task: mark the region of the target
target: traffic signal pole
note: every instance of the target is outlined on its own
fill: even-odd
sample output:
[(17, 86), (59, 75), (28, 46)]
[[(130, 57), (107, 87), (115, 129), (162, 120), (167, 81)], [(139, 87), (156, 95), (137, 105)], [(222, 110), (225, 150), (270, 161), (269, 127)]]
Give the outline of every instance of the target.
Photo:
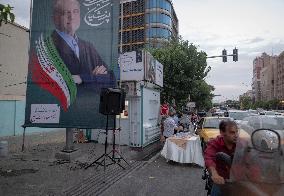
[(227, 54), (227, 51), (225, 49), (222, 51), (222, 55), (213, 56), (209, 56), (206, 58), (214, 58), (221, 57), (223, 58), (223, 62), (227, 62), (227, 58), (228, 56), (232, 56), (233, 57), (233, 61), (236, 61), (234, 62), (238, 61), (238, 49), (236, 48), (234, 49), (233, 50), (233, 54)]

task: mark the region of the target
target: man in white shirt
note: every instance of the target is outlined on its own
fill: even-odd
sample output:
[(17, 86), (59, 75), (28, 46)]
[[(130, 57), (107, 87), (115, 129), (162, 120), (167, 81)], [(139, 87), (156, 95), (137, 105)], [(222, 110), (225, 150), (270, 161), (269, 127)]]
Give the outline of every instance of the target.
[(173, 118), (173, 117), (175, 113), (176, 112), (170, 111), (169, 114), (169, 118), (168, 116), (164, 122), (164, 128), (162, 132), (161, 141), (165, 141), (165, 139), (174, 135), (175, 130), (178, 131), (182, 130), (183, 129), (180, 125), (178, 128), (178, 126), (175, 122)]

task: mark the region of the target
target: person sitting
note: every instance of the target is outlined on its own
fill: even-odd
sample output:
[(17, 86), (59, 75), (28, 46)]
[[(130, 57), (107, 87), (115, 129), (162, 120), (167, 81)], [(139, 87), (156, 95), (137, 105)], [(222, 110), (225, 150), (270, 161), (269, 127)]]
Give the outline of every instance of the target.
[(220, 135), (216, 138), (211, 140), (207, 145), (204, 156), (205, 160), (205, 164), (211, 174), (211, 178), (213, 182), (213, 184), (211, 192), (211, 196), (216, 196), (221, 195), (221, 193), (219, 185), (221, 185), (225, 183), (225, 179), (229, 179), (230, 169), (230, 167), (226, 165), (225, 166), (223, 162), (216, 160), (216, 153), (221, 152), (223, 152), (229, 155), (233, 160), (234, 151), (235, 153), (236, 144), (238, 137), (238, 129), (237, 125), (234, 121), (230, 120), (224, 120), (219, 123)]

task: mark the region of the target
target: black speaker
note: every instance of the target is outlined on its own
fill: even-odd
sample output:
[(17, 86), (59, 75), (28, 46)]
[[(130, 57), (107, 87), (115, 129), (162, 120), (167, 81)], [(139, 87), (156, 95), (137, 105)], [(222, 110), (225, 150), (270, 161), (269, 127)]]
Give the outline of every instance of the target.
[(125, 108), (125, 94), (123, 90), (118, 88), (103, 88), (102, 90), (101, 88), (100, 98), (100, 102), (99, 111), (101, 114), (108, 115), (117, 115), (121, 113)]

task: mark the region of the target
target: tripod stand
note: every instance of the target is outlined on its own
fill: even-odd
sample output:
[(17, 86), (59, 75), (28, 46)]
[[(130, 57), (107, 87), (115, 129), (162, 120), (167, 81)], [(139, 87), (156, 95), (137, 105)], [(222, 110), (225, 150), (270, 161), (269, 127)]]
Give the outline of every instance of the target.
[[(107, 115), (106, 130), (105, 143), (104, 145), (105, 149), (104, 154), (103, 154), (98, 158), (86, 167), (84, 168), (86, 169), (94, 165), (95, 164), (97, 164), (97, 168), (100, 164), (100, 166), (104, 166), (104, 173), (105, 171), (107, 166), (114, 164), (118, 164), (121, 168), (125, 169), (125, 167), (124, 167), (120, 164), (120, 160), (123, 159), (129, 166), (129, 164), (115, 148), (115, 118), (116, 118), (114, 114), (114, 121), (113, 138), (113, 149), (108, 153), (107, 154), (108, 141), (107, 143), (108, 135), (108, 116), (110, 115)], [(106, 162), (107, 158), (113, 162), (106, 164)], [(117, 158), (115, 158), (115, 153), (119, 155), (119, 157)], [(112, 152), (112, 158), (110, 155)], [(115, 160), (118, 159), (118, 161)]]
[[(114, 123), (113, 136), (112, 147), (113, 147), (111, 151), (108, 153), (111, 154), (112, 152), (112, 159), (117, 160), (118, 162), (118, 164), (121, 160), (122, 159), (126, 164), (130, 166), (129, 164), (121, 154), (120, 152), (120, 148), (118, 151), (115, 147), (116, 141), (115, 143), (116, 139), (115, 132), (116, 119), (114, 116)], [(119, 155), (119, 157), (115, 157), (115, 154)], [(119, 126), (119, 134), (121, 129)]]

